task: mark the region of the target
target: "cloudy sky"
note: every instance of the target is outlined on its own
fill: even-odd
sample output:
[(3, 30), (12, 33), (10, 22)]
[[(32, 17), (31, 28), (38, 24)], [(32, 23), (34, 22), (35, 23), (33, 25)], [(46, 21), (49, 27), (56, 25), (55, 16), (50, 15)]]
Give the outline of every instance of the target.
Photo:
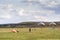
[(17, 23), (27, 21), (40, 21), (38, 22), (43, 21), (47, 22), (54, 21), (60, 21), (60, 0), (0, 0), (0, 24), (11, 23)]

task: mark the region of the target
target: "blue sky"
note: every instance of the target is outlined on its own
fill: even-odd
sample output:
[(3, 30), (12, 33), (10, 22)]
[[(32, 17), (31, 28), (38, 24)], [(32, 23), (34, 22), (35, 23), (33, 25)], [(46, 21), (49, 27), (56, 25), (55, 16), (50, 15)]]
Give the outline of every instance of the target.
[(56, 21), (60, 21), (60, 0), (0, 0), (0, 24), (11, 23), (17, 23), (27, 21), (40, 21), (38, 22), (43, 21), (48, 22), (52, 21), (52, 22)]

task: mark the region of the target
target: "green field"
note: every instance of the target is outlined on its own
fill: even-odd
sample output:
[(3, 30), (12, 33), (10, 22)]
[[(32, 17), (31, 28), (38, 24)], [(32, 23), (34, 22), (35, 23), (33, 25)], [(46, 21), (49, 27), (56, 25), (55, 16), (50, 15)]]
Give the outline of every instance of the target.
[[(0, 28), (0, 40), (60, 40), (60, 28), (32, 28), (32, 31), (30, 33), (28, 28)], [(19, 33), (12, 33), (11, 30), (14, 29), (19, 30)]]

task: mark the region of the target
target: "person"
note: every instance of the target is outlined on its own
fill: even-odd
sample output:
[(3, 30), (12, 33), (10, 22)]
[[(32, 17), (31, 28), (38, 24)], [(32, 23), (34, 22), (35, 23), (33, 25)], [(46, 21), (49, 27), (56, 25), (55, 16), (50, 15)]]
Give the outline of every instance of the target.
[(29, 28), (29, 32), (31, 32), (31, 28)]
[(19, 32), (18, 29), (17, 32)]

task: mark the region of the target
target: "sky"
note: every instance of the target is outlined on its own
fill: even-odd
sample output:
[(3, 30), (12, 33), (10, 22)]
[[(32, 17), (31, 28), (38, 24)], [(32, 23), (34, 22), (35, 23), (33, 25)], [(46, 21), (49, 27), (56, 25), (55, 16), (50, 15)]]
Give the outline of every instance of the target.
[(60, 21), (60, 0), (0, 0), (0, 24), (14, 23), (24, 22), (28, 21), (32, 21), (41, 22), (39, 21), (49, 22)]

